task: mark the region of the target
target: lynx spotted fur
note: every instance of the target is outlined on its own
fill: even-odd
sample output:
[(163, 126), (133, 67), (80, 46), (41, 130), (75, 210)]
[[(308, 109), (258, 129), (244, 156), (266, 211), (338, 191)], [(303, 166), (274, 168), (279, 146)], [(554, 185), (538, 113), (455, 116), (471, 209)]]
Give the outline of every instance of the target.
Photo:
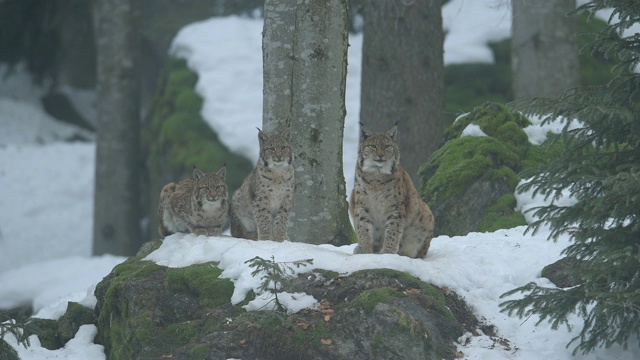
[(230, 214), (232, 236), (242, 238), (257, 240), (263, 240), (268, 239), (278, 241), (289, 240), (287, 230), (289, 214), (292, 208), (295, 183), (293, 164), (293, 154), (290, 139), (290, 131), (286, 129), (280, 133), (269, 136), (259, 129), (258, 135), (260, 150), (258, 163), (250, 175), (246, 178), (241, 186), (232, 196)]
[(216, 236), (221, 235), (223, 226), (228, 222), (228, 200), (227, 187), (225, 183), (226, 170), (224, 166), (215, 173), (205, 173), (195, 167), (193, 177), (184, 179), (176, 183), (172, 182), (164, 186), (160, 194), (159, 209), (159, 234), (164, 237), (176, 232), (193, 233), (197, 235)]
[(361, 133), (354, 187), (350, 200), (350, 213), (355, 224), (358, 241), (354, 253), (385, 253), (398, 254), (414, 258), (422, 258), (427, 254), (433, 234), (434, 218), (429, 208), (420, 198), (408, 174), (399, 163), (399, 151), (395, 138), (397, 131), (397, 125), (386, 132), (372, 133), (361, 124)]

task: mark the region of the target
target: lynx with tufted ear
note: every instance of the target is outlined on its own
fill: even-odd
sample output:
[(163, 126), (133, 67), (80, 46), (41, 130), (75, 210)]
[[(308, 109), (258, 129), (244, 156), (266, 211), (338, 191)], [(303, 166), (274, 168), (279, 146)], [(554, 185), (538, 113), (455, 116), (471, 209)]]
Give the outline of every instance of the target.
[(215, 236), (221, 235), (223, 226), (228, 222), (228, 202), (227, 187), (225, 183), (226, 169), (223, 165), (216, 173), (205, 173), (194, 167), (193, 176), (176, 183), (170, 183), (164, 186), (160, 194), (159, 209), (159, 234), (164, 237), (177, 232), (190, 232), (198, 235)]
[(293, 153), (290, 140), (290, 132), (287, 127), (282, 132), (269, 136), (259, 129), (258, 135), (260, 147), (259, 159), (255, 169), (245, 180), (239, 189), (235, 191), (232, 197), (230, 215), (232, 236), (242, 238), (257, 240), (271, 240), (280, 241), (289, 240), (287, 230), (289, 216), (293, 203), (293, 195), (295, 184), (293, 164)]
[(423, 258), (427, 254), (433, 234), (434, 226), (434, 218), (429, 208), (420, 198), (408, 174), (401, 166), (398, 146), (395, 141), (397, 125), (385, 132), (370, 132), (362, 123), (354, 187), (350, 200), (350, 213), (355, 225), (358, 241), (354, 253), (389, 253), (402, 255), (414, 258)]

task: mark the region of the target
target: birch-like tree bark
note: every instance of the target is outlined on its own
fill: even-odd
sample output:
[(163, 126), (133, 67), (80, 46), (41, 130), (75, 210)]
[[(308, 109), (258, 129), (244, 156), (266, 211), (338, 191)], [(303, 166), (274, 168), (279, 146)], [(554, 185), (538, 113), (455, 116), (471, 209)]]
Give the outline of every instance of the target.
[(557, 97), (565, 90), (579, 86), (580, 77), (579, 70), (578, 44), (575, 35), (577, 25), (575, 17), (567, 17), (566, 13), (576, 8), (576, 0), (549, 0), (541, 1), (519, 0), (512, 0), (512, 43), (511, 50), (514, 98)]
[(344, 119), (346, 114), (345, 97), (348, 38), (347, 26), (348, 16), (348, 0), (313, 1), (309, 0), (286, 1), (265, 0), (265, 27), (263, 33), (264, 90), (263, 127), (268, 132), (281, 131), (283, 127), (290, 126), (293, 144), (296, 185), (293, 210), (291, 215), (288, 233), (292, 241), (341, 245), (352, 242), (355, 238), (348, 216), (342, 158)]
[(132, 0), (97, 0), (93, 2), (97, 57), (97, 125), (93, 247), (93, 254), (98, 255), (107, 253), (126, 256), (135, 255), (141, 244), (139, 190), (140, 173), (139, 144), (139, 94), (136, 52), (138, 45), (136, 40), (135, 17)]
[(371, 0), (364, 3), (364, 18), (360, 121), (373, 131), (387, 131), (398, 121), (398, 141), (402, 165), (410, 175), (415, 185), (419, 187), (418, 169), (439, 146), (442, 142), (444, 110), (444, 80), (443, 47), (444, 37), (441, 12), (442, 0), (417, 0), (413, 1), (393, 0)]

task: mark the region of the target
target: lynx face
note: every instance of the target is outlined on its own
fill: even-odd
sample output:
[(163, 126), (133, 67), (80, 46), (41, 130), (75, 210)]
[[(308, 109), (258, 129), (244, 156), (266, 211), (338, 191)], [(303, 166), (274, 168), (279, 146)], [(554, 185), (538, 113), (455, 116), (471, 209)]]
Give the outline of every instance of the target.
[(285, 129), (282, 133), (270, 136), (266, 135), (263, 131), (259, 132), (260, 150), (260, 159), (263, 166), (273, 168), (288, 166), (292, 165), (293, 157), (292, 149), (290, 143), (289, 129)]
[(395, 141), (396, 127), (384, 133), (371, 133), (363, 126), (360, 139), (359, 163), (363, 171), (368, 172), (375, 172), (387, 174), (391, 174), (395, 169), (399, 161), (399, 150)]
[(164, 186), (161, 192), (158, 211), (159, 221), (158, 232), (163, 237), (177, 232), (192, 233), (198, 235), (217, 236), (222, 233), (222, 228), (228, 221), (227, 187), (225, 183), (226, 170), (224, 166), (215, 173), (205, 173), (195, 167), (193, 176), (182, 180), (176, 183), (170, 183)]
[(224, 173), (221, 174), (217, 173), (216, 174), (210, 173), (206, 174), (198, 170), (194, 172), (194, 177), (196, 180), (195, 190), (196, 188), (196, 198), (205, 202), (213, 203), (227, 198), (227, 187), (224, 180)]

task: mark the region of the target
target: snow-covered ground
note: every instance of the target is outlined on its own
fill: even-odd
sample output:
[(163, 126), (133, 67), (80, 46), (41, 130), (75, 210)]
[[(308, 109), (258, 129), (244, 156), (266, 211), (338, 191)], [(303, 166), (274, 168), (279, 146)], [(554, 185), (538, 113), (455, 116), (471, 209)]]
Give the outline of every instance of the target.
[[(42, 90), (32, 85), (23, 72), (17, 71), (14, 75), (0, 79), (0, 259), (0, 309), (31, 302), (37, 317), (56, 319), (64, 312), (67, 301), (77, 301), (91, 308), (95, 305), (94, 286), (125, 258), (113, 256), (90, 257), (93, 197), (94, 144), (59, 142), (75, 130), (46, 116), (35, 100)], [(413, 259), (392, 255), (351, 255), (353, 245), (340, 247), (294, 243), (255, 242), (227, 237), (208, 237), (179, 234), (170, 236), (148, 259), (167, 266), (178, 267), (208, 261), (220, 261), (224, 276), (235, 281), (235, 292), (230, 301), (238, 303), (247, 291), (259, 285), (244, 261), (256, 256), (284, 261), (312, 258), (316, 267), (347, 273), (362, 269), (386, 267), (405, 271), (426, 281), (452, 289), (465, 298), (478, 315), (497, 326), (498, 335), (509, 341), (509, 349), (486, 336), (470, 336), (467, 344), (457, 346), (467, 359), (574, 359), (566, 345), (581, 327), (580, 319), (572, 318), (573, 333), (562, 327), (555, 332), (545, 323), (535, 327), (536, 316), (525, 320), (507, 316), (499, 311), (500, 294), (532, 281), (545, 286), (553, 285), (539, 275), (542, 267), (558, 259), (569, 241), (566, 237), (555, 243), (546, 240), (548, 231), (524, 235), (524, 226), (514, 229), (456, 237), (441, 236), (434, 239), (426, 259)], [(172, 50), (175, 55), (185, 57), (201, 78), (196, 88), (205, 99), (203, 115), (231, 149), (256, 160), (258, 151), (256, 139), (248, 137), (261, 123), (262, 96), (261, 71), (261, 21), (224, 17), (187, 26), (177, 37)], [(448, 32), (445, 44), (445, 63), (493, 61), (486, 43), (510, 36), (510, 15), (508, 2), (497, 0), (452, 0), (443, 9), (444, 25)], [(348, 193), (352, 184), (357, 146), (361, 36), (350, 37), (344, 153), (344, 167)], [(41, 347), (37, 338), (33, 337), (29, 350), (14, 343), (23, 359), (105, 359), (102, 346), (92, 343), (98, 329), (86, 324), (63, 349), (50, 351)], [(617, 347), (602, 349), (577, 359), (635, 359), (640, 357), (640, 345), (633, 344), (627, 352)], [(320, 300), (298, 295), (289, 307), (310, 306)], [(527, 209), (539, 202), (524, 194), (518, 196), (519, 208)], [(544, 132), (535, 126), (527, 132), (535, 143)], [(257, 298), (250, 306), (258, 308), (268, 300)]]

